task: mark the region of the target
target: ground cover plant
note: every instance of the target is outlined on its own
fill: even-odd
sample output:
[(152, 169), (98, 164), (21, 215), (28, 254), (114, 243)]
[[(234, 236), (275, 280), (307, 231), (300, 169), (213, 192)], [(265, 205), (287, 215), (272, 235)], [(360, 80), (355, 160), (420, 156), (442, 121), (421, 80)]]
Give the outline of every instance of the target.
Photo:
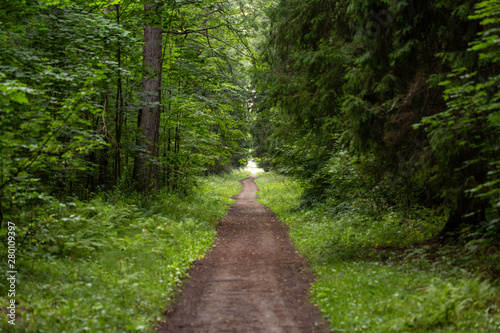
[(334, 202), (318, 203), (307, 209), (299, 209), (303, 187), (299, 182), (289, 177), (269, 172), (260, 174), (256, 182), (259, 187), (260, 202), (270, 207), (291, 229), (290, 235), (299, 250), (308, 260), (318, 279), (312, 287), (312, 301), (317, 304), (334, 332), (497, 332), (500, 328), (500, 291), (496, 272), (499, 255), (491, 246), (484, 252), (465, 247), (463, 243), (441, 244), (438, 248), (432, 240), (445, 222), (445, 217), (421, 209), (405, 212), (386, 206), (379, 207), (378, 213), (370, 200), (351, 193), (363, 193), (359, 187), (346, 190), (345, 194)]
[[(215, 223), (224, 215), (232, 201), (230, 197), (240, 191), (239, 180), (250, 175), (246, 172), (234, 172), (227, 174), (199, 179), (199, 186), (186, 195), (161, 192), (148, 200), (112, 193), (100, 195), (89, 202), (67, 205), (59, 204), (58, 212), (44, 217), (38, 234), (23, 245), (17, 258), (17, 316), (15, 327), (2, 320), (1, 332), (151, 332), (174, 296), (186, 271), (194, 260), (201, 258), (212, 245), (215, 237)], [(6, 309), (8, 304), (7, 295), (1, 295), (0, 304), (2, 309)], [(7, 290), (6, 280), (2, 279), (0, 283), (2, 290)], [(6, 263), (2, 261), (2, 270), (7, 271)]]

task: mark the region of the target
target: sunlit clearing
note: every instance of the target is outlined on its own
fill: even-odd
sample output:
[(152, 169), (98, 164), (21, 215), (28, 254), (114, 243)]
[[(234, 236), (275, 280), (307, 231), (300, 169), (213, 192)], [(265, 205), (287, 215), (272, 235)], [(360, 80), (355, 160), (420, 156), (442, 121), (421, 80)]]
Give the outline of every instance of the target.
[(264, 172), (264, 170), (260, 168), (257, 167), (257, 165), (253, 159), (250, 159), (245, 169), (245, 171), (249, 171), (253, 174), (256, 174), (260, 172)]

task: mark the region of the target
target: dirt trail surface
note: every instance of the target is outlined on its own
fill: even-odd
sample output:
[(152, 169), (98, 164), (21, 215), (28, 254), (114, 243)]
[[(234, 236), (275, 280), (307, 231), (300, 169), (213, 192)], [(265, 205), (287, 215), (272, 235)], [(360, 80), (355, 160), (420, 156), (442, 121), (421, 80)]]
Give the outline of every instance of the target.
[(206, 332), (210, 333), (231, 332), (327, 332), (326, 324), (321, 318), (316, 308), (308, 302), (308, 289), (314, 280), (304, 260), (298, 256), (289, 238), (287, 229), (270, 209), (255, 200), (258, 188), (254, 181), (257, 176), (242, 180), (242, 191), (232, 198), (237, 200), (230, 208), (226, 217), (221, 220), (217, 228), (218, 238), (216, 245), (203, 259), (196, 262), (188, 272), (191, 278), (184, 283), (183, 291), (173, 309), (168, 314), (167, 322), (159, 326), (159, 332)]

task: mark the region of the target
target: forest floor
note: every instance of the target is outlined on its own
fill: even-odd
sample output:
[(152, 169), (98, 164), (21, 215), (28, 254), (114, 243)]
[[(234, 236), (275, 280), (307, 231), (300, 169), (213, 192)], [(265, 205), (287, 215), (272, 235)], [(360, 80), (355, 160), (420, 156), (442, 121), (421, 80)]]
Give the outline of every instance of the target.
[(299, 256), (288, 235), (288, 228), (280, 222), (270, 209), (256, 201), (258, 188), (254, 181), (257, 176), (253, 175), (249, 178), (242, 180), (242, 191), (233, 197), (236, 201), (229, 210), (227, 215), (221, 220), (217, 228), (218, 239), (213, 249), (202, 259), (196, 262), (188, 271), (190, 278), (183, 285), (183, 290), (177, 301), (167, 313), (167, 320), (160, 325), (158, 332), (324, 332), (328, 330), (316, 307), (308, 302), (309, 288), (314, 281), (314, 277), (303, 258)]

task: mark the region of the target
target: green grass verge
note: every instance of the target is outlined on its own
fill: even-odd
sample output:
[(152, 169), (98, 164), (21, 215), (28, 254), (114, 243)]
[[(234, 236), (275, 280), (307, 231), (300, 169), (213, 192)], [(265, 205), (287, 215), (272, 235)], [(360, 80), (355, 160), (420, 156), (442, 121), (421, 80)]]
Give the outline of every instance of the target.
[[(17, 317), (15, 326), (8, 324), (5, 315), (9, 299), (4, 292), (0, 297), (0, 306), (3, 312), (0, 332), (152, 332), (157, 322), (163, 318), (162, 313), (178, 292), (181, 279), (193, 261), (201, 257), (214, 243), (216, 221), (225, 215), (233, 195), (240, 191), (241, 185), (237, 180), (250, 176), (248, 172), (235, 172), (230, 174), (205, 178), (195, 192), (187, 196), (160, 194), (150, 202), (142, 203), (137, 199), (97, 198), (90, 202), (64, 208), (58, 216), (47, 217), (41, 225), (51, 231), (42, 234), (24, 255), (19, 255), (16, 264), (18, 284), (16, 297)], [(8, 290), (5, 278), (0, 281), (0, 289)], [(1, 271), (7, 272), (6, 262), (2, 261)], [(53, 239), (64, 239), (57, 242)]]
[(301, 186), (290, 178), (270, 173), (261, 173), (256, 181), (259, 187), (259, 201), (272, 209), (291, 229), (290, 235), (299, 250), (308, 260), (318, 279), (312, 287), (312, 302), (318, 305), (333, 332), (500, 332), (500, 289), (497, 282), (469, 273), (459, 265), (461, 256), (451, 256), (455, 249), (450, 247), (433, 252), (435, 258), (429, 258), (424, 246), (411, 247), (413, 243), (422, 243), (436, 232), (442, 224), (442, 218), (422, 209), (413, 214), (401, 214), (391, 210), (375, 214), (368, 211), (374, 207), (364, 206), (362, 201), (354, 199), (332, 209), (326, 205), (320, 205), (308, 210), (299, 210)]

